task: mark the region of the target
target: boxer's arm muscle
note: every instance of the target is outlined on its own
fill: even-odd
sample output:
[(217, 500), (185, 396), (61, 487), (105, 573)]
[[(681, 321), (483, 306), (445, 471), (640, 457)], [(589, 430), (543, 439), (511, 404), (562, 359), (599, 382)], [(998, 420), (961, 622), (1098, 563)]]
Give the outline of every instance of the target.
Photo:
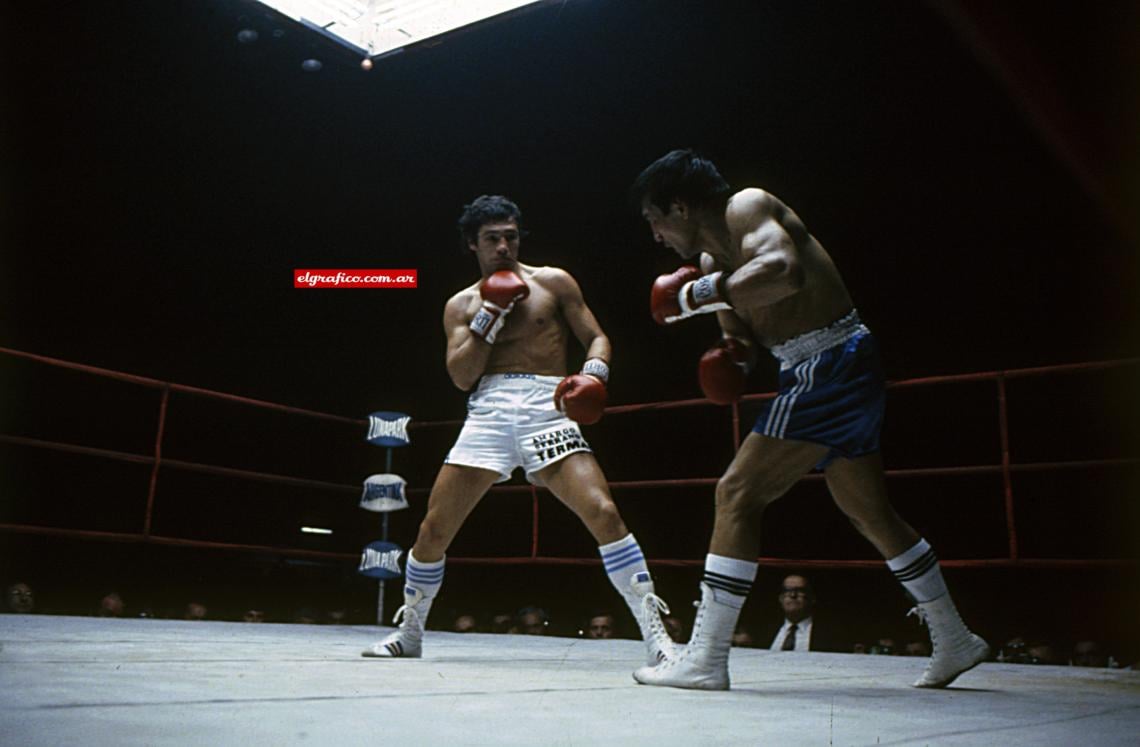
[(444, 325), (447, 338), (446, 365), (448, 373), (454, 384), (463, 391), (469, 390), (479, 379), (486, 367), (492, 346), (477, 338), (468, 327), (470, 320), (467, 310), (469, 299), (466, 294), (461, 293), (451, 298), (445, 306), (444, 315)]
[(796, 245), (777, 218), (783, 207), (774, 197), (759, 189), (748, 189), (734, 195), (726, 212), (726, 217), (731, 233), (741, 236), (741, 252), (746, 262), (732, 273), (726, 283), (729, 302), (736, 308), (752, 308), (770, 305), (796, 293), (803, 287), (805, 277)]

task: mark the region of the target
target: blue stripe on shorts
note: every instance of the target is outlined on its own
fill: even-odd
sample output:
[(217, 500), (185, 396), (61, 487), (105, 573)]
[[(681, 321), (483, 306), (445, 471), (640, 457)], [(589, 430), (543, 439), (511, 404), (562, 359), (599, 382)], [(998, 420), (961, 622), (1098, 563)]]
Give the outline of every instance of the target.
[(766, 404), (752, 431), (774, 438), (805, 441), (828, 446), (831, 450), (816, 468), (823, 469), (837, 457), (854, 458), (878, 451), (885, 404), (885, 382), (875, 340), (868, 332), (855, 336), (841, 344), (805, 359), (779, 373), (779, 396)]

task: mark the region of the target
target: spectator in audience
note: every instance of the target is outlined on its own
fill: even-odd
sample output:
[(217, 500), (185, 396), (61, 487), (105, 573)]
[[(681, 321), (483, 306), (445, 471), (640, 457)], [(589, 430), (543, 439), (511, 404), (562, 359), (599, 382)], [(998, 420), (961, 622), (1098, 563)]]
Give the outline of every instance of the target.
[(814, 590), (808, 579), (801, 574), (790, 574), (784, 578), (777, 599), (783, 618), (782, 623), (771, 639), (770, 650), (777, 651), (845, 651), (848, 647), (839, 645), (833, 631), (828, 629), (827, 624), (819, 625), (815, 615), (817, 600)]
[(1045, 640), (1035, 640), (1030, 643), (1028, 647), (1029, 660), (1027, 663), (1034, 664), (1049, 665), (1061, 663), (1054, 647), (1051, 643)]
[(248, 623), (261, 623), (265, 622), (265, 612), (261, 609), (251, 607), (244, 612), (242, 616), (242, 621)]
[(33, 590), (26, 582), (16, 582), (7, 587), (5, 594), (5, 600), (4, 611), (19, 614), (32, 614), (35, 610), (35, 600)]
[(101, 598), (97, 615), (101, 617), (123, 617), (125, 609), (125, 604), (121, 595), (115, 591), (111, 591)]
[(505, 634), (517, 632), (513, 630), (513, 619), (511, 615), (507, 614), (496, 614), (492, 619), (491, 628), (490, 632), (494, 634)]
[(525, 635), (547, 635), (549, 623), (548, 615), (544, 609), (537, 607), (525, 607), (517, 613), (512, 632)]
[(735, 630), (731, 640), (732, 647), (742, 647), (751, 648), (756, 646), (753, 636), (749, 629), (744, 625), (740, 623)]
[(206, 619), (208, 614), (208, 610), (205, 604), (193, 600), (187, 603), (184, 612), (183, 619), (191, 621), (201, 621)]
[(608, 611), (604, 611), (598, 610), (590, 618), (585, 631), (585, 637), (592, 639), (610, 639), (616, 637), (616, 627), (614, 615)]
[(906, 643), (903, 649), (902, 655), (906, 656), (923, 657), (929, 657), (931, 654), (931, 649), (929, 643), (925, 640), (916, 640)]
[(469, 614), (461, 614), (455, 618), (452, 627), (452, 631), (459, 633), (467, 633), (476, 632), (477, 628), (477, 622), (475, 617)]
[(896, 655), (899, 653), (894, 639), (889, 637), (881, 637), (871, 646), (870, 653), (873, 655)]
[(1108, 666), (1110, 658), (1097, 641), (1091, 640), (1080, 640), (1074, 646), (1070, 662), (1071, 666), (1104, 668)]
[(1058, 658), (1051, 643), (1043, 638), (1028, 638), (1018, 635), (1008, 640), (999, 652), (998, 661), (1019, 664), (1040, 664), (1045, 665), (1058, 663)]
[(1005, 663), (1026, 663), (1027, 656), (1026, 649), (1027, 648), (1025, 638), (1020, 635), (1016, 635), (1005, 642), (999, 650), (997, 656), (997, 661)]

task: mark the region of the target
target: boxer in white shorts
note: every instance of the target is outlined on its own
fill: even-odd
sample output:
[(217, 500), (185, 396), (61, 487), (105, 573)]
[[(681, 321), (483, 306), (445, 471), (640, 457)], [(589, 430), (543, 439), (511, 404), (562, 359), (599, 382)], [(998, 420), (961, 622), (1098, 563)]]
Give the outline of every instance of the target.
[[(647, 645), (649, 663), (655, 664), (674, 654), (659, 611), (668, 609), (656, 593), (640, 547), (624, 523), (610, 495), (605, 477), (577, 426), (599, 420), (605, 404), (611, 347), (573, 278), (561, 268), (526, 266), (518, 261), (521, 215), (516, 204), (501, 196), (482, 196), (465, 208), (458, 225), (465, 245), (478, 262), (481, 279), (448, 299), (444, 313), (447, 370), (455, 385), (464, 391), (475, 388), (468, 401), (468, 417), (431, 490), (427, 511), (405, 565), (405, 604), (397, 613), (398, 630), (362, 652), (364, 656), (383, 658), (421, 657), (425, 621), (443, 580), (446, 550), (473, 508), (493, 484), (507, 480), (520, 465), (529, 480), (548, 489), (580, 518), (598, 543), (605, 571), (632, 611)], [(567, 377), (568, 345), (571, 335), (585, 347), (586, 360), (580, 372)]]
[(468, 402), (468, 416), (455, 445), (445, 459), (445, 463), (497, 471), (500, 476), (495, 482), (507, 481), (515, 468), (522, 467), (529, 481), (542, 485), (537, 475), (542, 469), (574, 453), (591, 451), (576, 422), (567, 417), (554, 406), (554, 395), (563, 378), (533, 374), (506, 373), (484, 375)]

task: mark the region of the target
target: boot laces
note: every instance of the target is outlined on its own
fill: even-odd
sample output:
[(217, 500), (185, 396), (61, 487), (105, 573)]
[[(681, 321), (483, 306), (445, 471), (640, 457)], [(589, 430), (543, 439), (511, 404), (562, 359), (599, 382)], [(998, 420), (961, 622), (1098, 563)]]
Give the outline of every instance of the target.
[(664, 614), (670, 614), (670, 609), (665, 601), (659, 596), (652, 592), (646, 594), (641, 601), (643, 612), (646, 613), (647, 617), (651, 617), (655, 611)]
[(663, 599), (654, 593), (648, 593), (641, 599), (642, 617), (646, 624), (651, 638), (658, 650), (657, 655), (659, 661), (672, 655), (673, 645), (659, 614), (670, 614), (670, 609)]
[(405, 604), (397, 610), (393, 618), (393, 623), (401, 627), (405, 627), (401, 623), (402, 621), (406, 623), (411, 624), (414, 620), (418, 620), (418, 616), (414, 608)]
[(908, 611), (907, 617), (916, 616), (920, 624), (926, 627), (931, 640), (932, 648), (932, 657), (938, 651), (939, 641), (937, 626), (933, 626), (929, 624), (927, 613), (921, 607), (916, 605)]
[(696, 640), (698, 632), (699, 632), (702, 626), (704, 613), (705, 609), (700, 600), (693, 600), (693, 606), (697, 609), (690, 638), (692, 640)]

